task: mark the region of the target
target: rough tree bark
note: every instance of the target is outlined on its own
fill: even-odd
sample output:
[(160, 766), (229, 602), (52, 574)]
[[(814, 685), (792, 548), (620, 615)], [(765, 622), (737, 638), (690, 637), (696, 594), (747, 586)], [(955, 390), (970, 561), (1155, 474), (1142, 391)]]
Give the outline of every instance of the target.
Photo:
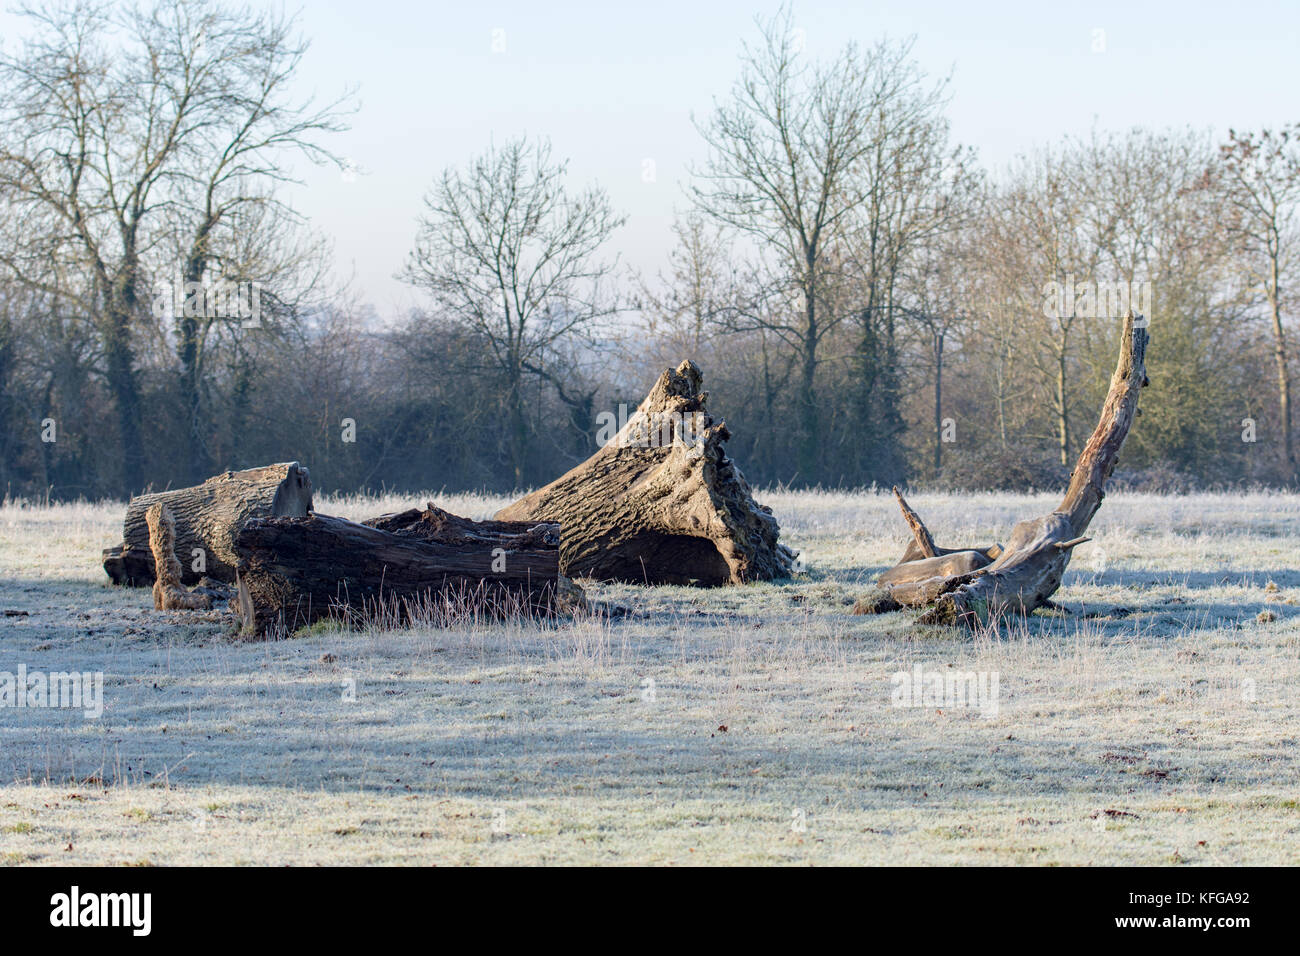
[(571, 576), (655, 584), (720, 585), (787, 577), (795, 554), (778, 542), (779, 528), (769, 508), (757, 504), (743, 475), (725, 453), (724, 443), (730, 436), (725, 424), (708, 416), (700, 369), (688, 360), (674, 370), (666, 370), (625, 426), (596, 454), (555, 481), (496, 513), (499, 520), (557, 521), (563, 528), (560, 550), (561, 571)]
[(174, 552), (174, 518), (167, 506), (161, 503), (154, 503), (145, 513), (150, 535), (150, 544), (157, 576), (152, 590), (155, 610), (188, 610), (211, 607), (211, 598), (203, 594), (189, 592), (180, 584), (181, 566)]
[(288, 634), (325, 616), (350, 622), (405, 617), (428, 601), (448, 597), (478, 608), (488, 615), (513, 611), (551, 613), (582, 603), (582, 593), (559, 574), (559, 526), (545, 523), (472, 522), (431, 507), (425, 511), (414, 510), (378, 517), (362, 525), (332, 516), (253, 518), (240, 529), (235, 540), (238, 565), (238, 611), (245, 633), (258, 635), (282, 629)]
[(466, 547), (478, 545), (489, 549), (500, 548), (508, 552), (512, 549), (542, 549), (557, 550), (560, 540), (560, 526), (553, 522), (504, 521), (494, 520), (480, 522), (450, 513), (429, 502), (424, 509), (414, 508), (399, 512), (385, 514), (362, 522), (366, 527), (448, 545)]
[[(116, 585), (151, 586), (156, 578), (145, 514), (153, 504), (165, 504), (175, 520), (175, 551), (180, 560), (182, 572), (181, 582), (191, 586), (205, 577), (234, 584), (237, 557), (233, 549), (234, 536), (245, 523), (255, 517), (304, 516), (312, 510), (312, 487), (308, 470), (294, 461), (214, 476), (198, 486), (132, 497), (125, 516), (123, 545), (103, 550), (103, 568)], [(192, 556), (194, 548), (204, 550), (204, 570), (194, 571)]]
[(1061, 504), (1050, 514), (1020, 522), (1013, 529), (1006, 548), (937, 549), (928, 530), (895, 489), (905, 519), (914, 536), (898, 565), (879, 576), (880, 594), (858, 603), (857, 613), (881, 612), (903, 606), (928, 608), (919, 620), (924, 623), (961, 624), (970, 627), (996, 620), (1008, 613), (1024, 614), (1047, 604), (1058, 588), (1074, 547), (1090, 539), (1083, 535), (1101, 503), (1106, 484), (1137, 413), (1140, 390), (1148, 384), (1144, 360), (1149, 336), (1142, 319), (1130, 313), (1124, 320), (1118, 361), (1097, 427), (1080, 454)]

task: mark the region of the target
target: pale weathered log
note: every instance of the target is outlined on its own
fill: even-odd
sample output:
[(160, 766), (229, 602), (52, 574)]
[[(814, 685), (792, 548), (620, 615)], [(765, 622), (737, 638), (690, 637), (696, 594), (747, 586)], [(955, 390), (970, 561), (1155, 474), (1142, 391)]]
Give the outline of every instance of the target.
[(992, 563), (986, 554), (974, 550), (951, 552), (931, 558), (907, 562), (881, 574), (877, 580), (878, 585), (887, 590), (892, 597), (902, 605), (917, 606), (928, 603), (938, 597), (951, 580), (960, 576), (970, 576)]
[(911, 530), (918, 549), (923, 558), (932, 558), (938, 555), (935, 543), (931, 534), (914, 510), (910, 508), (897, 486), (893, 486), (892, 491), (900, 507), (905, 521)]
[(443, 541), (437, 528), (445, 511), (434, 515), (415, 511), (373, 519), (395, 531), (317, 513), (303, 518), (253, 518), (238, 531), (234, 546), (238, 556), (238, 611), (245, 634), (288, 633), (328, 616), (352, 623), (376, 620), (398, 622), (445, 599), (463, 602), (488, 617), (497, 614), (552, 614), (569, 608), (582, 597), (559, 573), (558, 527), (534, 524), (507, 528), (489, 527), (470, 534), (462, 527), (455, 536)]
[[(124, 544), (103, 551), (103, 566), (114, 583), (136, 586), (151, 586), (156, 578), (145, 513), (154, 504), (164, 504), (175, 518), (175, 551), (181, 565), (181, 582), (191, 586), (205, 577), (234, 584), (237, 559), (232, 546), (236, 532), (254, 517), (305, 516), (312, 510), (312, 487), (308, 470), (295, 461), (217, 475), (197, 486), (137, 496), (129, 502), (124, 523)], [(203, 551), (202, 567), (195, 568), (194, 550)]]
[(724, 443), (730, 436), (725, 423), (714, 421), (706, 410), (701, 371), (689, 360), (663, 374), (627, 424), (592, 457), (557, 480), (496, 513), (499, 520), (556, 521), (562, 525), (561, 570), (570, 576), (655, 584), (721, 585), (786, 577), (790, 573), (795, 553), (778, 542), (779, 528), (769, 508), (757, 504), (743, 475), (725, 452)]
[(905, 520), (913, 534), (899, 562), (899, 566), (925, 558), (975, 551), (987, 558), (986, 564), (997, 559), (1003, 550), (1000, 544), (971, 548), (944, 548), (937, 545), (928, 529), (915, 511), (907, 502), (896, 486), (892, 490), (899, 504)]
[(1105, 483), (1113, 471), (1124, 442), (1137, 415), (1140, 390), (1148, 384), (1144, 361), (1149, 338), (1145, 322), (1131, 313), (1124, 320), (1118, 361), (1097, 427), (1080, 454), (1063, 501), (1053, 513), (1017, 523), (1004, 550), (989, 563), (980, 564), (979, 557), (966, 559), (950, 568), (933, 562), (951, 560), (952, 553), (936, 547), (939, 557), (923, 557), (913, 521), (907, 521), (915, 536), (899, 565), (881, 575), (879, 582), (884, 596), (860, 604), (864, 610), (890, 610), (890, 604), (929, 608), (919, 619), (923, 622), (974, 626), (996, 620), (1009, 613), (1024, 614), (1047, 605), (1058, 588), (1074, 548), (1090, 539), (1083, 535), (1103, 500)]
[(212, 599), (206, 594), (188, 592), (181, 583), (181, 565), (174, 552), (174, 519), (168, 507), (157, 501), (146, 511), (146, 519), (150, 534), (150, 543), (156, 575), (153, 591), (154, 606), (156, 610), (189, 610), (212, 607)]

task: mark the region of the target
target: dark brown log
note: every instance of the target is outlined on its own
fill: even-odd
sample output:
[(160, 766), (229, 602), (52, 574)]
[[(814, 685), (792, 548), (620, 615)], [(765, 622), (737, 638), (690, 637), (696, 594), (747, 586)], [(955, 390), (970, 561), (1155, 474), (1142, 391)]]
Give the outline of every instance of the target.
[[(156, 578), (145, 513), (154, 504), (164, 504), (175, 518), (175, 551), (182, 569), (181, 583), (192, 586), (205, 577), (234, 584), (237, 559), (233, 549), (234, 536), (245, 523), (255, 517), (304, 516), (312, 510), (312, 487), (308, 470), (294, 461), (214, 476), (198, 486), (137, 496), (129, 502), (124, 523), (123, 545), (103, 551), (103, 566), (114, 583), (135, 586), (151, 586)], [(195, 569), (194, 549), (202, 549), (204, 568)]]
[(364, 521), (364, 525), (393, 533), (414, 536), (427, 540), (460, 547), (483, 545), (490, 549), (500, 547), (510, 550), (558, 549), (560, 538), (560, 525), (554, 522), (490, 521), (477, 522), (442, 510), (430, 502), (425, 509), (413, 509), (384, 515)]
[(709, 417), (700, 370), (689, 360), (663, 374), (628, 422), (600, 451), (562, 477), (496, 513), (499, 520), (559, 522), (564, 528), (560, 548), (561, 571), (571, 576), (654, 584), (725, 585), (787, 577), (793, 564), (794, 552), (778, 542), (779, 528), (769, 508), (757, 504), (743, 475), (725, 452), (724, 443), (730, 436), (725, 424)]
[(550, 615), (581, 602), (581, 593), (559, 574), (558, 529), (554, 526), (488, 527), (472, 532), (462, 527), (443, 541), (444, 531), (424, 534), (447, 518), (465, 521), (442, 513), (411, 511), (372, 520), (393, 530), (317, 514), (306, 517), (250, 519), (238, 532), (234, 546), (238, 556), (238, 610), (246, 634), (288, 633), (327, 616), (355, 624), (367, 620), (400, 621), (442, 599), (467, 602), (486, 616), (518, 612)]
[(155, 579), (154, 561), (151, 553), (145, 553), (135, 549), (127, 549), (123, 544), (102, 550), (102, 566), (114, 584), (135, 587), (149, 587)]
[(1145, 322), (1131, 313), (1124, 320), (1118, 361), (1097, 427), (1080, 454), (1062, 503), (1050, 514), (1020, 522), (1013, 529), (1006, 548), (997, 555), (959, 552), (968, 556), (952, 565), (953, 552), (938, 548), (939, 557), (924, 557), (911, 520), (914, 539), (899, 565), (881, 575), (879, 583), (889, 601), (878, 599), (863, 603), (864, 610), (891, 609), (888, 603), (929, 608), (920, 618), (922, 622), (975, 626), (995, 621), (1009, 613), (1024, 614), (1051, 603), (1074, 548), (1090, 539), (1083, 535), (1104, 498), (1104, 488), (1136, 416), (1141, 389), (1148, 384), (1144, 361), (1149, 338)]

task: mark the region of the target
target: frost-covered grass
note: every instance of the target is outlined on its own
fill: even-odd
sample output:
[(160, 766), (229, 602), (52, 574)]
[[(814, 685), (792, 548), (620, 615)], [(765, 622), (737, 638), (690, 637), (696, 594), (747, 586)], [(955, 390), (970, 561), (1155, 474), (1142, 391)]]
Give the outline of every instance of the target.
[[(103, 671), (106, 708), (98, 721), (71, 710), (0, 709), (0, 861), (20, 863), (937, 863), (1300, 863), (1300, 497), (1276, 494), (1108, 497), (1057, 596), (1073, 615), (1041, 616), (974, 638), (915, 625), (906, 612), (868, 619), (848, 614), (853, 600), (901, 552), (905, 533), (891, 496), (863, 493), (764, 493), (809, 571), (786, 583), (710, 590), (591, 585), (588, 593), (632, 608), (631, 618), (586, 617), (558, 628), (506, 625), (356, 634), (321, 628), (287, 642), (234, 642), (222, 613), (154, 613), (148, 592), (107, 587), (98, 554), (120, 534), (121, 503), (0, 507), (0, 609), (29, 615), (0, 617), (0, 671)], [(1015, 520), (1052, 508), (1052, 496), (917, 494), (911, 501), (943, 544), (1003, 541)], [(892, 707), (893, 675), (919, 664), (925, 671), (998, 673), (997, 715), (951, 706)], [(319, 510), (359, 518), (432, 500), (455, 512), (483, 518), (506, 501), (474, 495), (320, 499)]]

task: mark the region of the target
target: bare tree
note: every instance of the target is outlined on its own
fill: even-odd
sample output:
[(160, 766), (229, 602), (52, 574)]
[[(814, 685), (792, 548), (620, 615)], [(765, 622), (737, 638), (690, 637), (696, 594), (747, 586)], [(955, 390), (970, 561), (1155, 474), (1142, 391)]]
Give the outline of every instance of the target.
[[(346, 95), (320, 106), (311, 98), (295, 99), (289, 90), (309, 45), (295, 33), (295, 20), (280, 14), (233, 11), (208, 2), (190, 0), (134, 13), (134, 28), (146, 41), (154, 67), (148, 79), (174, 100), (205, 102), (190, 115), (190, 131), (178, 144), (178, 154), (170, 180), (175, 196), (177, 276), (190, 288), (223, 282), (258, 284), (261, 311), (255, 323), (301, 304), (322, 281), (327, 251), (321, 241), (297, 237), (301, 216), (274, 192), (277, 185), (296, 181), (290, 164), (296, 155), (316, 164), (342, 165), (342, 159), (322, 144), (323, 135), (343, 131), (351, 96)], [(182, 310), (175, 318), (182, 402), (187, 417), (190, 475), (195, 481), (211, 472), (203, 389), (207, 347), (214, 332), (228, 331), (246, 321), (246, 317), (206, 308)]]
[(740, 298), (739, 280), (729, 247), (719, 228), (695, 211), (675, 220), (672, 229), (676, 242), (669, 255), (669, 275), (660, 274), (654, 284), (638, 278), (640, 308), (645, 322), (644, 334), (636, 336), (638, 343), (648, 341), (665, 350), (665, 355), (655, 355), (653, 364), (659, 366), (666, 358), (671, 366), (686, 358), (699, 362), (699, 355), (712, 338), (728, 327), (728, 318)]
[(948, 236), (936, 241), (922, 253), (914, 271), (912, 296), (913, 306), (903, 307), (900, 311), (918, 331), (932, 374), (933, 448), (932, 470), (936, 481), (941, 475), (943, 466), (944, 422), (944, 377), (948, 352), (970, 322), (969, 304), (971, 296), (962, 276), (971, 266), (955, 236)]
[(1294, 446), (1288, 345), (1284, 318), (1284, 282), (1289, 270), (1295, 267), (1300, 240), (1297, 231), (1297, 212), (1300, 207), (1300, 123), (1282, 127), (1277, 133), (1265, 130), (1258, 134), (1229, 131), (1229, 141), (1221, 147), (1221, 161), (1215, 171), (1226, 210), (1222, 223), (1237, 240), (1248, 270), (1267, 305), (1272, 330), (1279, 408), (1287, 481), (1293, 484), (1300, 479), (1300, 470)]
[[(142, 486), (143, 439), (135, 352), (140, 324), (148, 321), (147, 292), (151, 272), (168, 273), (166, 247), (187, 231), (182, 263), (174, 267), (185, 277), (200, 277), (218, 255), (216, 229), (244, 203), (286, 212), (269, 194), (269, 187), (287, 178), (287, 156), (295, 150), (317, 161), (333, 158), (315, 142), (316, 134), (340, 128), (337, 104), (316, 108), (286, 101), (286, 87), (305, 48), (291, 37), (291, 20), (221, 6), (219, 0), (156, 0), (151, 6), (121, 9), (91, 2), (22, 8), (35, 31), (17, 54), (0, 56), (0, 196), (20, 214), (46, 223), (37, 245), (52, 248), (78, 275), (73, 292), (81, 312), (92, 317), (102, 343), (104, 374), (114, 401), (122, 450), (121, 490), (131, 492)], [(192, 420), (197, 414), (203, 325), (182, 320), (178, 330), (183, 390)], [(33, 264), (45, 260), (52, 250), (28, 246), (5, 251), (0, 262), (29, 287), (48, 290), (48, 280)], [(266, 217), (262, 222), (279, 229), (284, 217)]]
[[(1068, 465), (1075, 442), (1072, 414), (1078, 385), (1075, 376), (1080, 328), (1090, 316), (1090, 306), (1073, 295), (1074, 284), (1092, 284), (1102, 254), (1085, 229), (1089, 199), (1073, 186), (1068, 153), (1045, 150), (1020, 159), (986, 223), (991, 268), (1001, 275), (994, 285), (1005, 298), (1002, 306), (1019, 314), (1022, 325), (1021, 344), (1016, 351), (1034, 372), (1049, 413), (1058, 464)], [(1105, 197), (1096, 197), (1096, 202), (1104, 205)]]
[(573, 194), (566, 187), (567, 161), (553, 162), (549, 142), (520, 139), (487, 150), (464, 170), (446, 169), (425, 200), (414, 250), (404, 274), (407, 280), (429, 292), (442, 315), (456, 319), (482, 335), (505, 382), (504, 409), (508, 419), (507, 441), (510, 464), (517, 487), (524, 487), (528, 433), (524, 374), (547, 370), (549, 352), (571, 338), (592, 335), (601, 322), (617, 311), (617, 303), (605, 286), (615, 266), (598, 258), (599, 250), (626, 218), (614, 212), (604, 191), (595, 185)]
[(799, 308), (761, 320), (750, 317), (749, 328), (761, 327), (779, 337), (796, 354), (799, 374), (796, 404), (800, 425), (798, 468), (805, 480), (815, 480), (821, 436), (817, 394), (817, 375), (823, 341), (846, 316), (827, 308), (830, 287), (836, 282), (844, 261), (843, 245), (853, 225), (853, 213), (866, 201), (859, 172), (872, 146), (872, 62), (887, 46), (864, 56), (851, 43), (830, 63), (809, 66), (803, 59), (789, 9), (760, 24), (761, 43), (745, 48), (742, 73), (728, 102), (718, 104), (700, 130), (711, 152), (692, 189), (698, 208), (755, 244), (759, 256), (770, 264), (774, 290), (789, 289)]
[(935, 243), (939, 243), (967, 217), (980, 179), (971, 150), (950, 145), (949, 125), (943, 113), (947, 100), (947, 80), (931, 83), (911, 58), (912, 41), (893, 47), (880, 45), (871, 56), (871, 147), (861, 169), (866, 199), (857, 213), (851, 253), (857, 330), (849, 362), (854, 373), (850, 397), (859, 435), (859, 470), (873, 479), (889, 483), (902, 479), (904, 470), (898, 441), (904, 428), (899, 408), (902, 386), (898, 322), (908, 314), (899, 307), (918, 284), (911, 272), (926, 267), (917, 263)]

